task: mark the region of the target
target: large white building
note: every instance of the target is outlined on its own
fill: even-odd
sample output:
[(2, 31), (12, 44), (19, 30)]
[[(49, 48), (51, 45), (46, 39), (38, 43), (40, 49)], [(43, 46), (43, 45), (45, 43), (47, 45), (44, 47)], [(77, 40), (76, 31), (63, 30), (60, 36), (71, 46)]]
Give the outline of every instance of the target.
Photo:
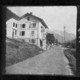
[(44, 20), (33, 15), (31, 14), (33, 13), (28, 13), (22, 16), (22, 17), (18, 19), (14, 18), (14, 17), (9, 19), (9, 20), (6, 21), (6, 33), (7, 31), (6, 35), (7, 37), (16, 39), (21, 40), (23, 40), (32, 44), (34, 44), (44, 49), (46, 49), (46, 29), (48, 29), (48, 28), (44, 21), (42, 21)]

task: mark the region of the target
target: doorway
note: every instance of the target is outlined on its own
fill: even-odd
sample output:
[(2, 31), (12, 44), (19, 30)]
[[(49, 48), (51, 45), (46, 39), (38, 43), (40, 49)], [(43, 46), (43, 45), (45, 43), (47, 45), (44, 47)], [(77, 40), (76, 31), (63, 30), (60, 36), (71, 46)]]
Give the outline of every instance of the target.
[(42, 47), (42, 40), (40, 40), (40, 47)]

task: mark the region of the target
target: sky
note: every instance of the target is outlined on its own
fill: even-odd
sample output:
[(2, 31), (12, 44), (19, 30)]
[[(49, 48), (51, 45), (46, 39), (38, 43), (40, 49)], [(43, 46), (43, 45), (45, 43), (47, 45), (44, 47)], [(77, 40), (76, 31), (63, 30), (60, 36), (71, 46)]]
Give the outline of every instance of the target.
[(75, 6), (14, 6), (16, 7), (12, 6), (8, 6), (7, 8), (17, 15), (21, 17), (23, 15), (27, 13), (28, 13), (32, 12), (33, 14), (34, 15), (43, 19), (51, 31), (52, 30), (56, 30), (63, 31), (64, 29), (64, 25), (66, 28), (65, 27), (66, 32), (67, 32), (71, 33), (76, 34), (76, 30), (77, 24), (76, 26), (77, 20), (77, 7)]

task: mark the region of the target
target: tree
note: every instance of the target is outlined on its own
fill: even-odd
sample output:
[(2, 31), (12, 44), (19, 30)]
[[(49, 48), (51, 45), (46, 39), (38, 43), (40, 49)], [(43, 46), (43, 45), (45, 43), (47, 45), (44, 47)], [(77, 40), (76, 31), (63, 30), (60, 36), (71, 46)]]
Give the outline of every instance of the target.
[(56, 38), (55, 41), (56, 45), (58, 42), (58, 40)]
[(50, 33), (47, 33), (46, 38), (46, 40), (47, 44), (51, 44), (54, 43), (55, 39), (54, 35)]

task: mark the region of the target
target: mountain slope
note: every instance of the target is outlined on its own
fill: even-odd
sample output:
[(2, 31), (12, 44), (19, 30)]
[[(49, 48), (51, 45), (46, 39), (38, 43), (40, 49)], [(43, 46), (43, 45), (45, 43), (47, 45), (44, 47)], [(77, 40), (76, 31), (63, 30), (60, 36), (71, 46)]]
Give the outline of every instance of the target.
[[(56, 30), (52, 29), (54, 30), (48, 30), (47, 32), (54, 34), (55, 38), (58, 39), (59, 42), (63, 43), (64, 41), (64, 32), (62, 31)], [(65, 41), (70, 41), (76, 38), (76, 35), (71, 33), (65, 32)]]

